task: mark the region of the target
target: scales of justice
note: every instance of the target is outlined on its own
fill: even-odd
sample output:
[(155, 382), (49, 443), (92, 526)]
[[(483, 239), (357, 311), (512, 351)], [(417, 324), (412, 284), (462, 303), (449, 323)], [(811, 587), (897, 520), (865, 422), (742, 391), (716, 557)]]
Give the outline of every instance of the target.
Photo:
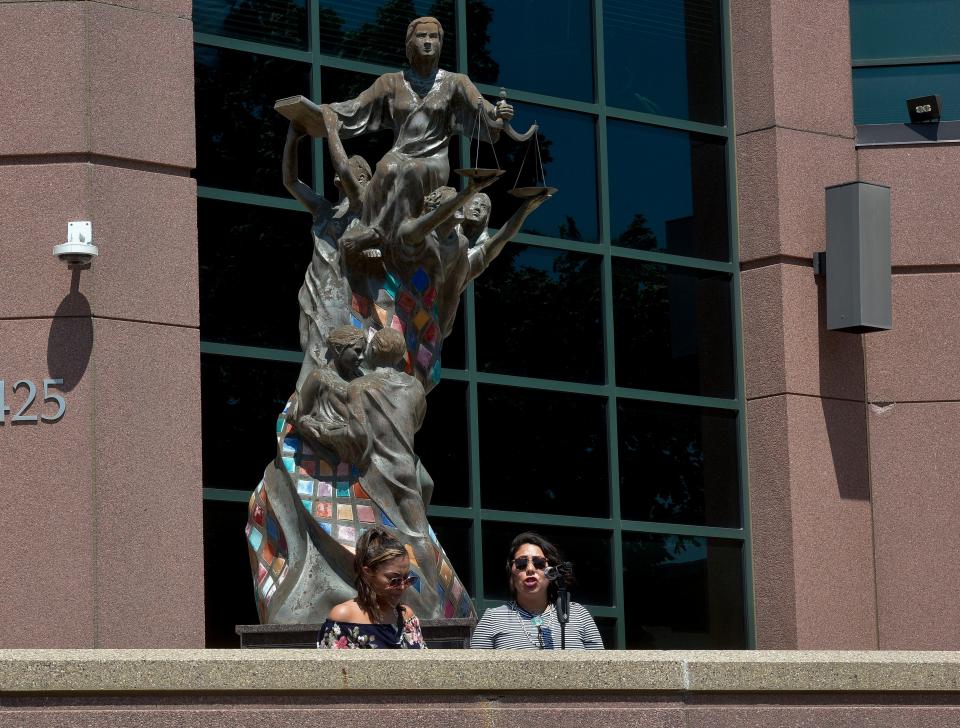
[[(259, 617), (263, 624), (312, 624), (322, 622), (333, 605), (355, 597), (352, 561), (356, 540), (367, 527), (382, 526), (404, 543), (419, 582), (403, 598), (421, 619), (476, 618), (472, 602), (426, 517), (435, 483), (416, 453), (415, 438), (426, 412), (427, 395), (440, 382), (443, 341), (452, 331), (461, 294), (520, 230), (526, 217), (558, 190), (546, 185), (536, 123), (520, 134), (509, 124), (514, 112), (502, 89), (496, 105), (486, 100), (467, 76), (438, 68), (444, 29), (434, 17), (412, 20), (406, 32), (407, 70), (382, 75), (354, 99), (319, 105), (301, 96), (279, 99), (274, 108), (291, 121), (284, 153), (283, 171), (285, 187), (313, 214), (313, 254), (300, 291), (300, 342), (305, 355), (296, 387), (276, 422), (276, 455), (251, 496), (246, 533)], [(527, 145), (511, 193), (521, 204), (498, 231), (487, 230), (491, 204), (483, 190), (504, 174), (494, 153), (495, 168), (479, 167), (480, 143), (494, 144), (501, 134)], [(306, 135), (326, 139), (340, 198), (326, 200), (297, 177), (297, 146)], [(360, 156), (348, 156), (341, 141), (385, 129), (393, 130), (393, 146), (373, 167)], [(470, 138), (473, 166), (455, 170), (464, 182), (460, 191), (449, 186), (448, 146), (455, 135)], [(518, 186), (529, 155), (534, 184)]]

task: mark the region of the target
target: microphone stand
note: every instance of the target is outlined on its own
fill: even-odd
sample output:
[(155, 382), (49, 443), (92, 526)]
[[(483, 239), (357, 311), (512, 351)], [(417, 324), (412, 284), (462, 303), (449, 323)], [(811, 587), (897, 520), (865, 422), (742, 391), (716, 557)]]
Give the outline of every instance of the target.
[(562, 572), (555, 578), (555, 583), (558, 588), (558, 594), (555, 605), (558, 621), (560, 625), (561, 639), (561, 650), (565, 650), (565, 634), (566, 626), (569, 621), (569, 614), (570, 598), (565, 577)]

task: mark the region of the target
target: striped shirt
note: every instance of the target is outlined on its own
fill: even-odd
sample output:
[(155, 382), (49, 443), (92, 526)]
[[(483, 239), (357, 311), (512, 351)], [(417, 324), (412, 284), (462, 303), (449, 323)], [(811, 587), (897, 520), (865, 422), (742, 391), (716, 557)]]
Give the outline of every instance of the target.
[[(560, 649), (561, 636), (555, 608), (551, 603), (541, 616), (543, 624), (538, 627), (535, 621), (536, 617), (512, 602), (508, 604), (486, 610), (474, 630), (470, 644), (471, 649)], [(571, 601), (569, 621), (565, 631), (565, 649), (604, 649), (601, 637), (592, 617), (583, 606)]]

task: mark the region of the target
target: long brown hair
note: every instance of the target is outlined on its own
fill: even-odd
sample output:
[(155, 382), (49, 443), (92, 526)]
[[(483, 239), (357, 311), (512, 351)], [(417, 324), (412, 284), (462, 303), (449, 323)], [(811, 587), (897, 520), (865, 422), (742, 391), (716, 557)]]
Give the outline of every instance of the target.
[(404, 545), (387, 531), (379, 527), (372, 527), (363, 533), (357, 541), (354, 559), (355, 585), (357, 592), (356, 602), (363, 612), (367, 614), (372, 623), (378, 618), (378, 611), (376, 595), (370, 584), (366, 581), (364, 567), (373, 570), (379, 565), (396, 558), (403, 557), (407, 555)]

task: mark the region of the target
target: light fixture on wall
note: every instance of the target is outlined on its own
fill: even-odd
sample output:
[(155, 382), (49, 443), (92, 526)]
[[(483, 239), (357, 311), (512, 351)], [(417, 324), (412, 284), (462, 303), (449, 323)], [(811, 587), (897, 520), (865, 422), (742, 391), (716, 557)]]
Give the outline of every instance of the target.
[(85, 269), (89, 268), (94, 257), (98, 256), (99, 252), (98, 248), (92, 244), (92, 223), (88, 221), (70, 221), (68, 225), (68, 238), (66, 243), (54, 246), (53, 253), (57, 258), (66, 263), (70, 269)]
[(826, 231), (827, 251), (814, 254), (814, 273), (826, 276), (826, 329), (854, 333), (890, 330), (892, 326), (890, 223), (890, 187), (860, 181), (828, 187), (825, 191)]
[(906, 102), (911, 124), (923, 123), (939, 122), (941, 117), (941, 99), (939, 95), (929, 95), (906, 100)]

